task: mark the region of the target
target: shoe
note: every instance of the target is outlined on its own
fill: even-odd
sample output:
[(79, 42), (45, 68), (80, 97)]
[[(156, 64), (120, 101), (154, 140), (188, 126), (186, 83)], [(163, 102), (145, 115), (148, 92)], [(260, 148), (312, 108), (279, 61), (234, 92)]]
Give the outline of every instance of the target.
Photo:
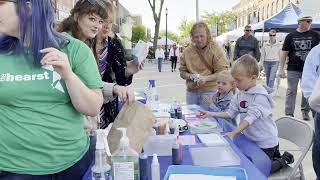
[(290, 153), (286, 151), (285, 151), (282, 156), (281, 158), (285, 160), (287, 164), (292, 164), (294, 161), (294, 156)]
[(303, 120), (308, 121), (310, 120), (309, 114), (310, 113), (306, 111), (302, 111), (302, 114)]
[(172, 71), (173, 73), (173, 68)]
[(286, 114), (286, 116), (294, 117), (294, 115), (292, 114)]

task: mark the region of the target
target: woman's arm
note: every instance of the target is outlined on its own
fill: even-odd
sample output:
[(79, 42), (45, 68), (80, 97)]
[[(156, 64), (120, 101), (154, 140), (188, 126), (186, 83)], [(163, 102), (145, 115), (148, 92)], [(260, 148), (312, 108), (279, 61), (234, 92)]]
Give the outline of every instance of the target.
[(87, 88), (79, 78), (73, 73), (72, 74), (66, 77), (65, 81), (71, 101), (73, 105), (77, 110), (85, 115), (91, 116), (95, 116), (99, 114), (101, 106), (102, 106), (103, 102), (103, 97), (101, 89), (91, 89)]
[(103, 102), (103, 98), (101, 89), (89, 89), (79, 78), (71, 69), (69, 62), (68, 56), (64, 53), (54, 48), (47, 48), (40, 51), (45, 54), (41, 61), (41, 65), (51, 65), (54, 69), (65, 81), (70, 98), (72, 103), (76, 110), (77, 110), (85, 115), (92, 116), (96, 116), (100, 111)]
[(316, 85), (313, 90), (311, 96), (309, 97), (309, 101), (310, 107), (314, 110), (318, 112), (320, 112), (320, 90), (319, 92), (320, 86), (320, 77), (317, 81)]

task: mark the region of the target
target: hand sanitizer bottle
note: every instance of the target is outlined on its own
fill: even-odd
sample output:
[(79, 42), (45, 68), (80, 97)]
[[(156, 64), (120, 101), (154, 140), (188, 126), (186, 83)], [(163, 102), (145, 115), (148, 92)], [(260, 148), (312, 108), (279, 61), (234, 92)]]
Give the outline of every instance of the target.
[(115, 151), (111, 158), (112, 164), (112, 180), (138, 180), (140, 179), (139, 174), (139, 155), (135, 150), (130, 147), (129, 139), (126, 134), (126, 128), (118, 128), (122, 133), (122, 137), (120, 140), (119, 148)]

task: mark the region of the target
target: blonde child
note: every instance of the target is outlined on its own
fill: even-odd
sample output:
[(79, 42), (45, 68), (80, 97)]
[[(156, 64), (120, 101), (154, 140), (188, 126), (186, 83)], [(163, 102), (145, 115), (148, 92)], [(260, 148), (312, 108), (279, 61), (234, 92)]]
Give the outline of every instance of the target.
[(231, 70), (231, 73), (235, 80), (237, 88), (241, 91), (235, 95), (230, 104), (229, 109), (225, 112), (207, 112), (201, 111), (200, 116), (204, 118), (211, 116), (226, 119), (233, 118), (240, 114), (240, 122), (239, 126), (227, 134), (233, 140), (238, 134), (242, 133), (258, 145), (268, 156), (272, 161), (271, 173), (277, 171), (288, 164), (293, 163), (294, 159), (290, 153), (286, 152), (281, 156), (279, 150), (279, 143), (277, 135), (278, 133), (276, 125), (272, 118), (272, 113), (273, 101), (271, 96), (267, 89), (261, 85), (257, 85), (257, 79), (259, 75), (259, 68), (256, 59), (249, 55), (244, 55), (237, 60)]
[[(203, 98), (203, 102), (209, 106), (209, 111), (218, 112), (222, 112), (227, 111), (227, 110), (236, 90), (236, 86), (235, 81), (231, 74), (230, 70), (226, 70), (219, 72), (219, 73), (217, 77), (217, 89), (212, 96), (206, 95)], [(237, 126), (237, 124), (235, 118), (231, 120), (232, 124), (236, 126)]]

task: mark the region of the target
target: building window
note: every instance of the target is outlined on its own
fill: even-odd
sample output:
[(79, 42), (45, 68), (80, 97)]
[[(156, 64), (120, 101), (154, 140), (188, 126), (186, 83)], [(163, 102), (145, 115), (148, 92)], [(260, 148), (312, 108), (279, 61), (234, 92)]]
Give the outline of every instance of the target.
[(262, 15), (262, 20), (264, 20), (265, 11), (264, 10), (264, 6), (262, 9), (261, 17)]
[(267, 6), (266, 15), (266, 20), (269, 16), (269, 3)]
[(284, 0), (282, 0), (281, 8), (284, 8)]
[(270, 15), (271, 17), (274, 13), (274, 2), (272, 2), (271, 7), (271, 11)]
[(279, 0), (277, 0), (276, 3), (276, 11), (277, 13), (279, 8), (280, 10), (279, 5)]

